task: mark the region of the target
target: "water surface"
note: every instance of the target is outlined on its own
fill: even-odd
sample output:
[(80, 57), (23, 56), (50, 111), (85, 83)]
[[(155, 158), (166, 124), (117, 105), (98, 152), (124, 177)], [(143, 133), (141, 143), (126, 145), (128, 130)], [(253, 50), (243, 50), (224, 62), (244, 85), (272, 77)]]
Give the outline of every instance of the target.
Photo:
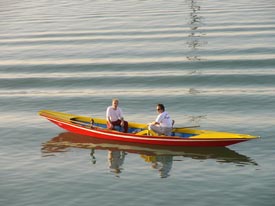
[[(0, 161), (1, 169), (0, 204), (20, 206), (43, 205), (178, 205), (184, 203), (188, 205), (274, 205), (274, 154), (275, 50), (275, 5), (273, 1), (230, 0), (225, 2), (192, 0), (120, 1), (107, 0), (101, 1), (35, 1), (31, 0), (15, 1), (0, 3), (0, 94), (1, 116)], [(205, 129), (260, 135), (261, 139), (217, 149), (172, 149), (162, 148), (154, 149), (146, 147), (97, 142), (83, 145), (76, 141), (80, 138), (59, 128), (37, 115), (40, 109), (49, 109), (82, 115), (104, 117), (106, 108), (110, 105), (112, 97), (117, 97), (128, 121), (149, 122), (156, 118), (155, 103), (162, 103), (176, 122), (175, 126), (198, 125)]]

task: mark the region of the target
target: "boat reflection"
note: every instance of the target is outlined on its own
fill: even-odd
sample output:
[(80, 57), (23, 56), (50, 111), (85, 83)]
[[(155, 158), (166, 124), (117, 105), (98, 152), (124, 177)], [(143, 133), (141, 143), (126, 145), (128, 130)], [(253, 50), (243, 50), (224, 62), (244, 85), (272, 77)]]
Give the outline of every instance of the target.
[(198, 160), (205, 160), (212, 159), (219, 163), (232, 163), (238, 166), (253, 165), (258, 165), (255, 161), (248, 157), (240, 154), (226, 147), (188, 147), (162, 146), (138, 144), (99, 139), (88, 136), (81, 135), (68, 132), (64, 132), (42, 144), (42, 148), (41, 150), (44, 156), (48, 156), (60, 152), (65, 152), (70, 148), (76, 148), (91, 149), (91, 162), (96, 165), (96, 150), (104, 150), (108, 151), (108, 160), (110, 171), (114, 173), (118, 176), (121, 172), (125, 157), (128, 153), (137, 154), (146, 162), (150, 164), (151, 167), (159, 171), (160, 177), (164, 178), (168, 177), (173, 165), (173, 158), (176, 157), (190, 158)]

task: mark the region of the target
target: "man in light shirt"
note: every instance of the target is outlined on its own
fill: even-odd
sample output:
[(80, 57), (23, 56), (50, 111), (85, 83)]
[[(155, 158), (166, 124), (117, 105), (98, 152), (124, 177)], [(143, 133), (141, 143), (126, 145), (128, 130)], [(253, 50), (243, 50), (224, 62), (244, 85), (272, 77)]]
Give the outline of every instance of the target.
[(123, 113), (120, 107), (118, 107), (119, 101), (117, 98), (114, 98), (112, 101), (112, 106), (109, 106), (106, 111), (107, 127), (108, 128), (113, 130), (114, 128), (115, 130), (115, 126), (121, 126), (123, 128), (123, 132), (127, 133), (128, 131), (128, 122), (124, 120), (123, 115)]
[(157, 133), (159, 135), (167, 135), (167, 136), (171, 135), (173, 123), (173, 121), (170, 117), (169, 115), (165, 110), (165, 108), (163, 104), (157, 104), (157, 108), (156, 109), (158, 113), (156, 120), (150, 123), (149, 124), (148, 129), (153, 131)]

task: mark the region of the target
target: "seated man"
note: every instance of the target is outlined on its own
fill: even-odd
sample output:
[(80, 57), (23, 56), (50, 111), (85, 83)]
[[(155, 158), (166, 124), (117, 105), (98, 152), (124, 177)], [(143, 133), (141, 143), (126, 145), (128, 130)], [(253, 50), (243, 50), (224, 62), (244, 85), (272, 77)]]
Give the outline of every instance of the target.
[(112, 106), (109, 106), (107, 109), (106, 114), (107, 124), (107, 128), (112, 129), (112, 130), (115, 129), (115, 126), (119, 126), (123, 127), (123, 130), (126, 134), (128, 131), (128, 122), (124, 120), (122, 111), (118, 106), (119, 101), (116, 98), (112, 100)]
[(158, 115), (155, 121), (149, 123), (148, 129), (153, 131), (157, 133), (159, 135), (163, 135), (170, 136), (172, 131), (173, 121), (170, 117), (168, 113), (165, 110), (165, 108), (163, 104), (157, 104), (157, 108)]

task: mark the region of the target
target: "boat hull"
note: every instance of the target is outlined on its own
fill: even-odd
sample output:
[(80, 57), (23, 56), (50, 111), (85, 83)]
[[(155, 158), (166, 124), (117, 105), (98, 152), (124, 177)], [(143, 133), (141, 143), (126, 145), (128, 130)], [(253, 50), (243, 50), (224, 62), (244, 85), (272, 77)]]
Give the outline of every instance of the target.
[(68, 131), (75, 133), (89, 136), (102, 139), (120, 141), (125, 142), (145, 144), (156, 145), (178, 146), (197, 147), (223, 147), (242, 142), (249, 140), (245, 138), (219, 138), (215, 139), (211, 138), (204, 138), (200, 139), (190, 138), (168, 137), (162, 136), (153, 136), (137, 135), (129, 133), (123, 133), (114, 131), (114, 132), (104, 129), (93, 129), (87, 128), (68, 122), (63, 121), (58, 119), (48, 117), (49, 120), (60, 127)]

